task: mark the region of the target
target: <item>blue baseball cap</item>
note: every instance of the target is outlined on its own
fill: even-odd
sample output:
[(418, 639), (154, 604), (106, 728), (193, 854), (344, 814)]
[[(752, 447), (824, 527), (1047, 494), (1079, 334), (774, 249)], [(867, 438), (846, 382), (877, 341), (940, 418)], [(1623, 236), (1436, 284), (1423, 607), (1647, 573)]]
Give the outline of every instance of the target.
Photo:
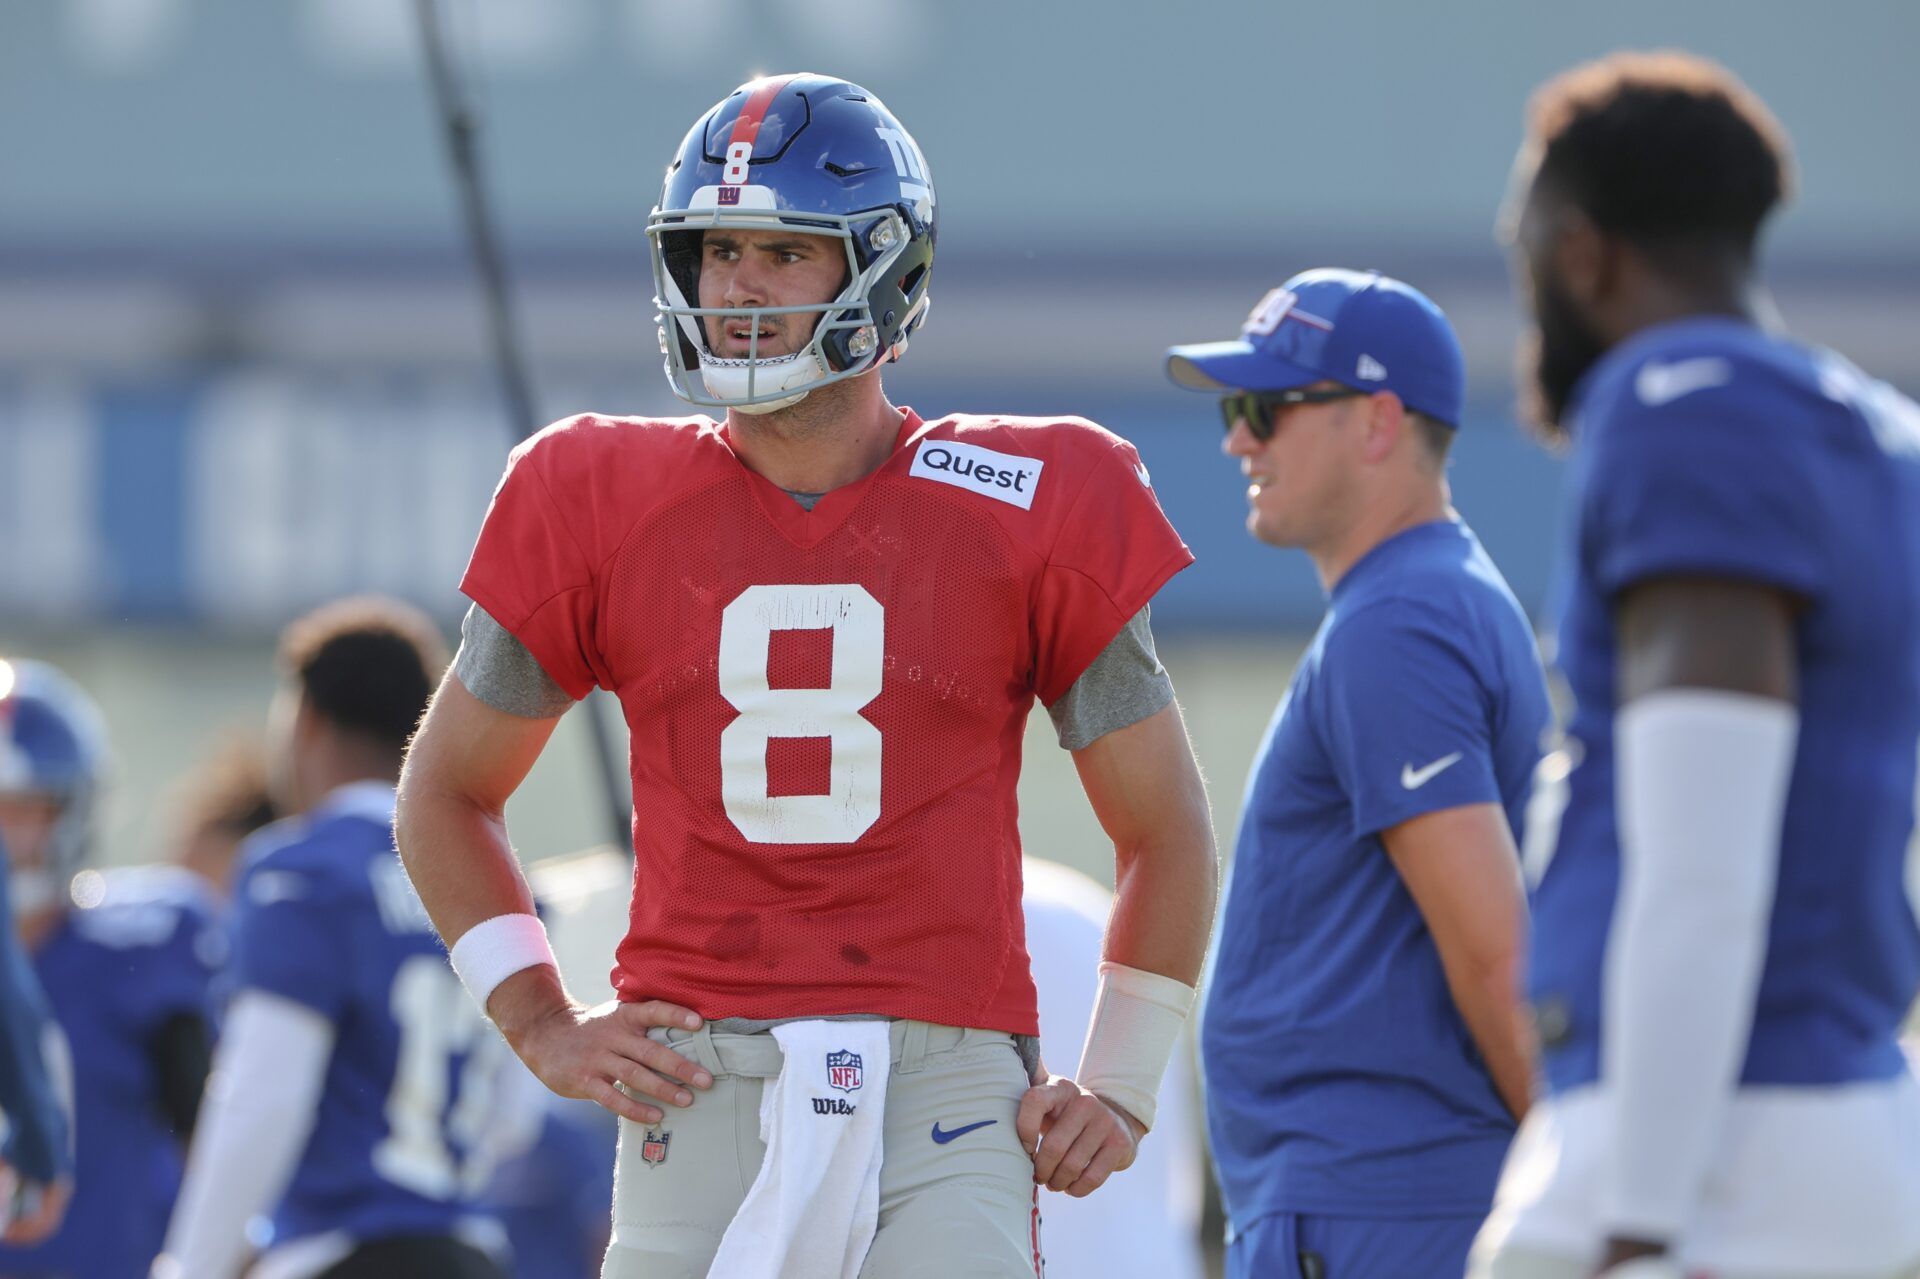
[(1240, 340), (1177, 346), (1167, 352), (1167, 372), (1175, 383), (1192, 389), (1214, 391), (1282, 391), (1330, 380), (1361, 391), (1393, 391), (1407, 407), (1457, 429), (1462, 416), (1465, 374), (1462, 350), (1448, 319), (1430, 299), (1407, 284), (1378, 273), (1322, 267), (1297, 274), (1264, 296), (1243, 325)]

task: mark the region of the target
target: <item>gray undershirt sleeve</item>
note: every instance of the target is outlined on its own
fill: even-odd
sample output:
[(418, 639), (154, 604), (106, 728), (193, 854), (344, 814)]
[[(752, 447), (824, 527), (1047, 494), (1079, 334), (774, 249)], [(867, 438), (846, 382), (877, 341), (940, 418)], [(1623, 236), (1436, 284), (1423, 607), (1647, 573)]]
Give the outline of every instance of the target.
[(574, 700), (548, 675), (525, 645), (476, 604), (470, 606), (462, 622), (462, 641), (453, 663), (454, 674), (468, 691), (491, 708), (520, 717), (542, 719), (558, 716), (574, 705)]
[(1173, 700), (1174, 690), (1166, 670), (1158, 660), (1150, 629), (1149, 608), (1144, 605), (1066, 692), (1049, 709), (1061, 747), (1070, 751), (1082, 749), (1106, 734), (1135, 724), (1162, 710)]

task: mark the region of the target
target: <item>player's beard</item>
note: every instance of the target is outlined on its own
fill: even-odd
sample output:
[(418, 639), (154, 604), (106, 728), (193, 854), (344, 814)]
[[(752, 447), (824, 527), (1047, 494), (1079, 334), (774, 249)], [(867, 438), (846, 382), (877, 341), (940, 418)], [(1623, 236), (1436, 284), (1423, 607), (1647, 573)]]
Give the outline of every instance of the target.
[(792, 441), (798, 441), (832, 435), (840, 431), (851, 417), (850, 406), (858, 394), (856, 384), (878, 372), (874, 369), (861, 377), (812, 386), (798, 402), (778, 409), (751, 415), (747, 428), (768, 432)]
[(1583, 377), (1606, 352), (1607, 344), (1594, 333), (1570, 298), (1547, 277), (1539, 277), (1534, 290), (1535, 326), (1520, 339), (1518, 380), (1522, 416), (1548, 444), (1557, 447), (1565, 445), (1569, 433), (1566, 416), (1573, 395)]

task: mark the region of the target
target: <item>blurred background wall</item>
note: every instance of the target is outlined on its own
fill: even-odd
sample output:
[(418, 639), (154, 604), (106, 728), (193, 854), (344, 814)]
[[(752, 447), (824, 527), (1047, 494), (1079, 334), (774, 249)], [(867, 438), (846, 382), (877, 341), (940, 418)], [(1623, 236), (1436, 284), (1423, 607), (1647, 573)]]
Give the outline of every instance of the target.
[[(1788, 0), (1619, 0), (1604, 6), (1357, 0), (1337, 4), (1031, 0), (451, 0), (452, 35), (478, 93), (485, 149), (543, 412), (682, 413), (658, 373), (642, 227), (667, 159), (696, 115), (750, 74), (805, 68), (847, 75), (879, 93), (918, 135), (940, 185), (941, 235), (932, 319), (888, 388), (919, 410), (1081, 413), (1136, 440), (1169, 512), (1201, 559), (1158, 600), (1154, 617), (1213, 786), (1223, 840), (1230, 838), (1247, 758), (1321, 604), (1306, 561), (1247, 540), (1237, 470), (1220, 456), (1212, 404), (1166, 386), (1158, 357), (1167, 343), (1229, 336), (1265, 288), (1310, 265), (1374, 266), (1416, 282), (1451, 312), (1469, 350), (1473, 401), (1454, 469), (1456, 499), (1532, 609), (1544, 606), (1557, 510), (1557, 465), (1523, 439), (1510, 414), (1515, 311), (1492, 229), (1531, 87), (1563, 65), (1622, 46), (1680, 45), (1722, 58), (1767, 99), (1795, 137), (1803, 190), (1768, 242), (1771, 272), (1788, 323), (1882, 376), (1920, 390), (1920, 177), (1912, 138), (1920, 117), (1920, 7), (1907, 0), (1842, 0), (1816, 9)], [(116, 861), (152, 855), (156, 795), (224, 724), (259, 720), (276, 626), (311, 603), (351, 590), (392, 591), (456, 623), (459, 571), (509, 444), (407, 2), (394, 0), (13, 0), (0, 6), (0, 649), (58, 659), (95, 690), (116, 734), (121, 762), (108, 849)], [(566, 726), (515, 808), (515, 832), (529, 856), (563, 852), (602, 837), (582, 733)], [(1101, 872), (1105, 847), (1042, 720), (1030, 744), (1025, 816), (1031, 850)]]

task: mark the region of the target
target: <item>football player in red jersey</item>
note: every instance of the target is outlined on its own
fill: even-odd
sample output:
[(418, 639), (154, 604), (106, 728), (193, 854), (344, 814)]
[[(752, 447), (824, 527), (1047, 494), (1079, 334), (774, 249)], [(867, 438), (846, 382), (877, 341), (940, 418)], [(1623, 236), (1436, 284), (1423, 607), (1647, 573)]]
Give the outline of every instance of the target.
[[(396, 818), (401, 852), (463, 978), (528, 1066), (558, 1094), (594, 1099), (623, 1118), (608, 1276), (1037, 1274), (1037, 1186), (1085, 1195), (1131, 1162), (1198, 976), (1215, 894), (1214, 852), (1205, 796), (1148, 624), (1148, 599), (1192, 558), (1160, 510), (1132, 445), (1085, 420), (920, 415), (887, 402), (879, 374), (925, 318), (934, 243), (934, 187), (918, 146), (877, 98), (842, 80), (798, 74), (750, 82), (704, 115), (686, 137), (649, 224), (667, 374), (681, 397), (727, 414), (660, 421), (583, 415), (553, 425), (514, 451), (461, 586), (472, 599), (460, 653), (413, 743)], [(618, 696), (630, 729), (636, 863), (629, 931), (616, 954), (617, 1006), (587, 1010), (566, 995), (508, 842), (502, 811), (569, 704), (599, 686)], [(1116, 853), (1118, 887), (1096, 1007), (1075, 1078), (1043, 1075), (1023, 930), (1015, 791), (1025, 723), (1035, 697), (1046, 705)]]

